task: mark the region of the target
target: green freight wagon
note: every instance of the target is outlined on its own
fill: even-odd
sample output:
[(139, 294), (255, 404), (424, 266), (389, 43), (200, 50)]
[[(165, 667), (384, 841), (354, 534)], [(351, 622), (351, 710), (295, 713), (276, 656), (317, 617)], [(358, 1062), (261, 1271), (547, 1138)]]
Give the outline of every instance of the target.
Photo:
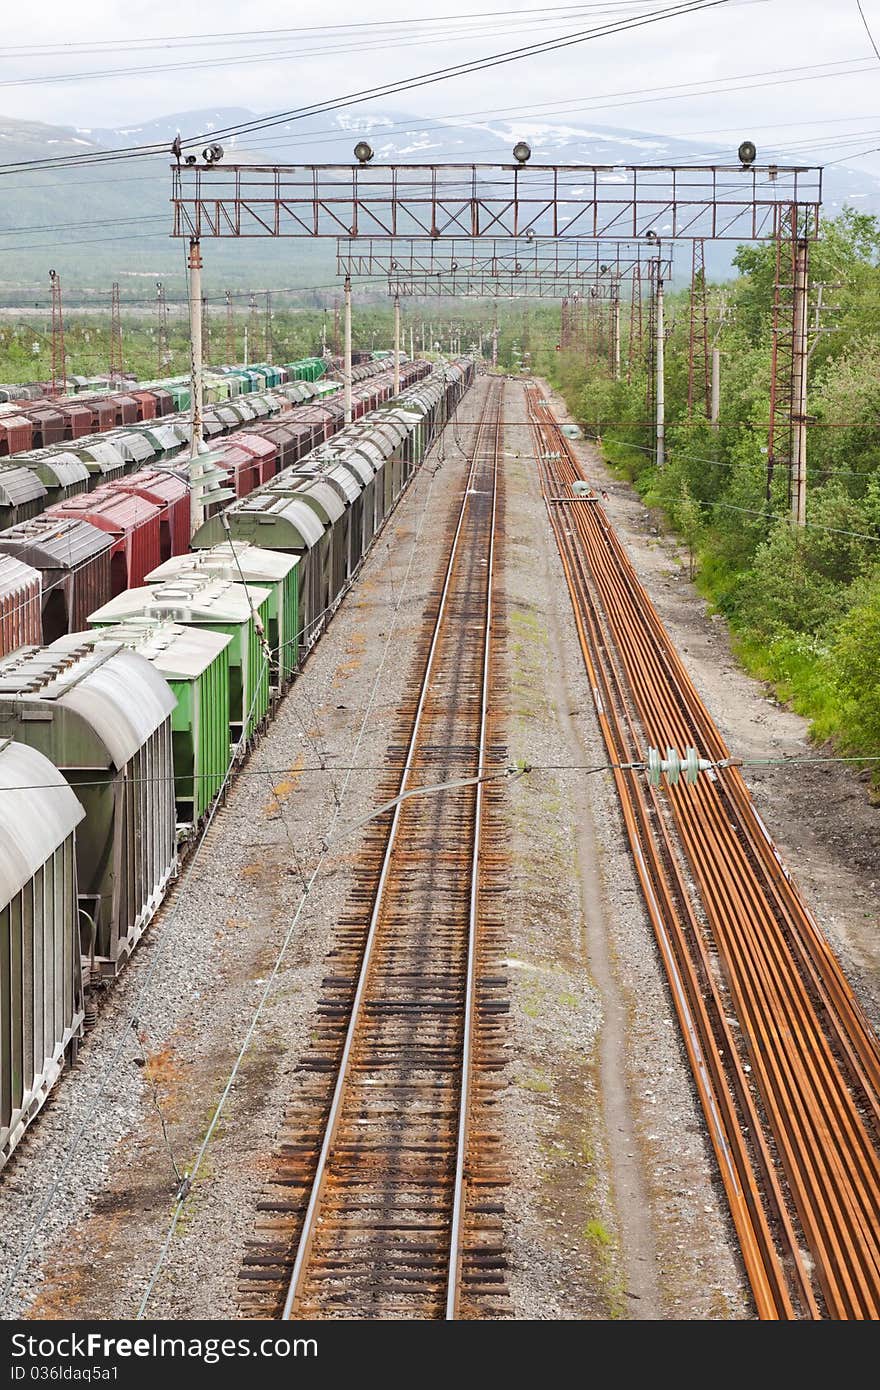
[(103, 644), (122, 644), (138, 652), (166, 680), (178, 703), (172, 713), (172, 742), (177, 822), (191, 827), (200, 824), (223, 785), (229, 763), (230, 717), (229, 648), (234, 640), (230, 635), (200, 627), (185, 626), (166, 620), (132, 619), (114, 626), (72, 635), (63, 642), (90, 645), (99, 650)]
[(326, 365), (322, 358), (313, 357), (285, 364), (292, 380), (301, 380), (316, 381), (325, 373)]
[(272, 682), (283, 688), (290, 681), (297, 666), (299, 623), (299, 555), (268, 550), (242, 541), (230, 541), (208, 549), (171, 557), (146, 576), (147, 583), (164, 582), (190, 573), (209, 574), (213, 578), (267, 588), (270, 594), (268, 639), (272, 655)]
[(162, 585), (125, 590), (89, 616), (90, 626), (105, 627), (134, 618), (158, 621), (165, 619), (187, 626), (202, 627), (231, 636), (233, 640), (229, 648), (229, 706), (231, 739), (236, 744), (244, 733), (249, 739), (267, 715), (269, 703), (269, 664), (265, 659), (255, 616), (264, 634), (269, 632), (269, 592), (264, 588), (218, 580), (206, 576), (190, 575)]
[(76, 835), (76, 856), (82, 950), (92, 973), (115, 974), (129, 955), (160, 904), (177, 867), (171, 728), (174, 700), (166, 681), (133, 651), (109, 646), (97, 652), (64, 639), (50, 649), (25, 649), (0, 664), (0, 738), (11, 737), (43, 753), (65, 777), (87, 814)]

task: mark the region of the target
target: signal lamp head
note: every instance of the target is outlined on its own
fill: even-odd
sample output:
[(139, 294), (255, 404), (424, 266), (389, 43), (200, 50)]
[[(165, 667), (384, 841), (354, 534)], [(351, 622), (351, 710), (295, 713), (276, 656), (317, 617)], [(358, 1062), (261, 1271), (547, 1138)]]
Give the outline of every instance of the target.
[(354, 148), (354, 156), (361, 165), (365, 165), (373, 159), (374, 151), (367, 141), (362, 140), (357, 142)]
[(525, 164), (529, 159), (531, 155), (531, 150), (529, 145), (524, 141), (518, 141), (513, 148), (512, 152), (515, 160), (520, 164)]
[(203, 158), (208, 163), (218, 162), (223, 156), (223, 147), (217, 143), (213, 143), (202, 151)]
[(741, 143), (738, 149), (738, 157), (742, 165), (747, 168), (754, 162), (757, 153), (755, 145), (750, 141), (746, 140)]
[(193, 154), (186, 156), (184, 161), (186, 165), (191, 166), (195, 165), (197, 162), (197, 156)]

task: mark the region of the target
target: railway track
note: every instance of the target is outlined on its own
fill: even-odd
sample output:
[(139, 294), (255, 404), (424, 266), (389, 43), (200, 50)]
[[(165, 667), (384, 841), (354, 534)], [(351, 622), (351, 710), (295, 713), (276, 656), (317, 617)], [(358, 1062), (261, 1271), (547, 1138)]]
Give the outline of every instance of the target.
[[(498, 823), (497, 782), (474, 782), (407, 798), (368, 824), (356, 871), (356, 885), (330, 954), (315, 1033), (280, 1133), (269, 1186), (259, 1204), (256, 1234), (240, 1273), (240, 1307), (244, 1316), (296, 1318), (466, 1318), (504, 1316), (506, 1295), (501, 1196), (504, 1180), (491, 1118), (501, 1083), (506, 980), (499, 966), (504, 860)], [(418, 788), (475, 777), (483, 768), (505, 766), (504, 750), (492, 741), (493, 651), (497, 622), (494, 588), (496, 543), (501, 533), (500, 473), (503, 382), (489, 384), (445, 573), (432, 599), (414, 678), (408, 690), (377, 806)]]
[[(697, 784), (653, 789), (641, 772), (619, 768), (614, 774), (631, 845), (760, 1318), (872, 1319), (880, 1316), (880, 1046), (755, 808), (738, 769), (729, 767), (702, 774)], [(598, 499), (576, 494), (572, 485), (584, 476), (565, 437), (535, 387), (526, 393), (545, 500), (566, 575), (582, 649), (609, 758), (614, 765), (645, 761), (648, 748), (697, 748), (701, 756), (719, 763), (730, 755), (666, 633)]]

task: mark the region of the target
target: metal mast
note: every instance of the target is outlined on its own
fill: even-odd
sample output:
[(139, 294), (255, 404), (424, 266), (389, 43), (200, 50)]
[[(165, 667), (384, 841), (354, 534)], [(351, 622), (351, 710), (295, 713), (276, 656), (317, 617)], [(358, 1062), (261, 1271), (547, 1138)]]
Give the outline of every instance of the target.
[(157, 281), (157, 315), (158, 323), (157, 346), (157, 376), (161, 378), (170, 362), (170, 354), (168, 342), (167, 315), (167, 307), (164, 288), (162, 281)]
[(111, 315), (109, 365), (109, 373), (111, 380), (119, 379), (124, 371), (122, 330), (121, 325), (120, 298), (118, 281), (112, 284), (111, 299)]
[(65, 355), (61, 283), (60, 276), (52, 268), (49, 272), (52, 298), (52, 339), (51, 362), (51, 396), (63, 394), (66, 389), (66, 360)]

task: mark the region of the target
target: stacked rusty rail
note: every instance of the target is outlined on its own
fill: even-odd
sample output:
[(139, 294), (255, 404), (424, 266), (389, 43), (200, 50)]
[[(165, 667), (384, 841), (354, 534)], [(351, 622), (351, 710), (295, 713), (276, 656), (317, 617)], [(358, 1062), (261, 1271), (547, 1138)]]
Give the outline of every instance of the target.
[[(629, 838), (760, 1316), (764, 1318), (877, 1318), (880, 1309), (880, 1046), (825, 940), (777, 851), (736, 767), (716, 768), (695, 784), (653, 789), (640, 771), (617, 766), (615, 777)], [(713, 763), (725, 760), (729, 753), (665, 631), (597, 497), (574, 492), (573, 483), (584, 475), (546, 403), (531, 386), (526, 389), (545, 499), (564, 566), (584, 657), (609, 758), (614, 765), (645, 761), (648, 747), (683, 749), (690, 744)]]
[[(448, 1318), (504, 1315), (506, 1295), (500, 1200), (502, 1181), (492, 1121), (503, 1057), (504, 977), (498, 966), (503, 858), (497, 851), (497, 784), (473, 781), (486, 768), (504, 767), (504, 750), (493, 744), (490, 725), (496, 539), (500, 531), (499, 460), (501, 451), (503, 382), (489, 387), (445, 573), (432, 601), (417, 665), (377, 804), (397, 803), (368, 824), (350, 907), (337, 929), (313, 1044), (302, 1063), (300, 1084), (284, 1120), (271, 1183), (259, 1207), (256, 1235), (239, 1278), (244, 1316), (302, 1318)], [(418, 793), (418, 789), (447, 783), (446, 790)]]

